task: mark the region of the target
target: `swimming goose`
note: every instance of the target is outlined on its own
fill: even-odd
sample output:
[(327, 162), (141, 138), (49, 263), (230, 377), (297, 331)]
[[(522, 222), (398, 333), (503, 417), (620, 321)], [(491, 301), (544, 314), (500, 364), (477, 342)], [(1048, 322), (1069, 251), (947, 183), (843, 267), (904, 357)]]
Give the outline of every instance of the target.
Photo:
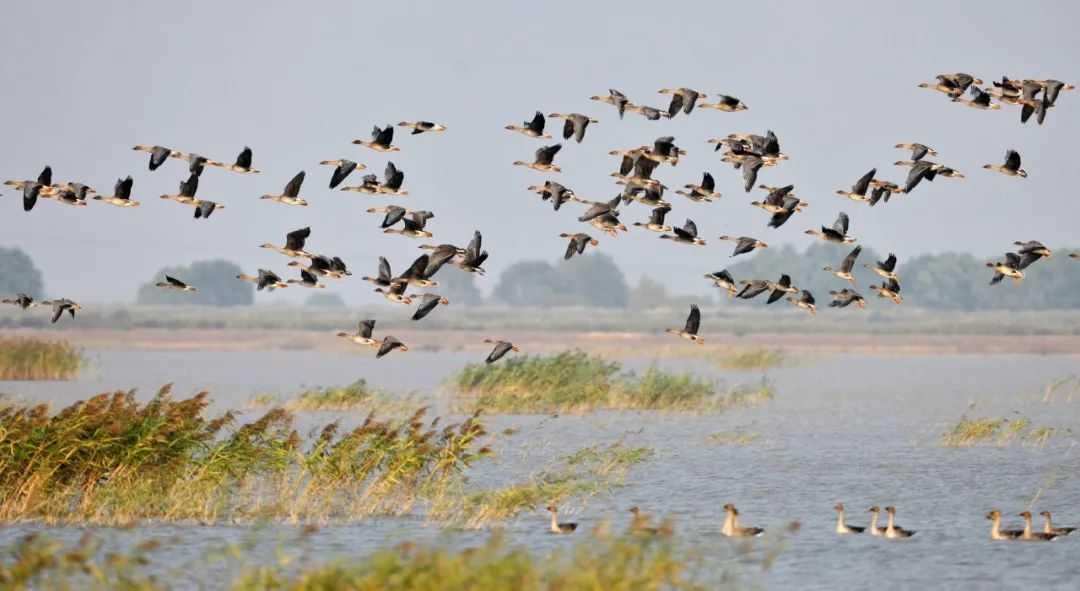
[(938, 153), (930, 147), (920, 143), (901, 143), (894, 146), (898, 149), (910, 150), (912, 153), (911, 160), (918, 161), (928, 155), (933, 156), (938, 156)]
[(493, 349), (484, 362), (489, 365), (500, 359), (512, 351), (516, 353), (520, 351), (519, 347), (510, 342), (506, 341), (489, 339), (485, 339), (484, 343), (495, 345)]
[(599, 122), (598, 120), (578, 113), (565, 114), (557, 113), (552, 113), (547, 116), (550, 118), (564, 119), (565, 121), (563, 128), (563, 139), (570, 139), (572, 136), (578, 144), (583, 141), (586, 129), (589, 124), (594, 124)]
[(886, 279), (898, 281), (902, 278), (894, 272), (897, 262), (897, 258), (894, 253), (889, 253), (887, 258), (883, 261), (878, 261), (874, 264), (864, 264), (864, 268), (870, 269), (880, 276)]
[(366, 166), (347, 159), (339, 159), (335, 160), (328, 160), (320, 161), (320, 165), (336, 166), (329, 183), (329, 188), (333, 189), (340, 185), (354, 170), (365, 170)]
[(1049, 541), (1061, 536), (1055, 533), (1037, 532), (1032, 532), (1032, 516), (1030, 512), (1026, 510), (1019, 513), (1018, 515), (1022, 517), (1025, 523), (1023, 532), (1022, 533), (1022, 539), (1031, 541), (1036, 540)]
[(726, 290), (728, 293), (729, 298), (734, 297), (737, 291), (735, 285), (735, 281), (729, 272), (725, 269), (720, 271), (715, 272), (704, 275), (705, 278), (710, 280), (718, 288)]
[(954, 97), (951, 101), (963, 104), (973, 108), (988, 110), (1000, 110), (1000, 105), (992, 102), (989, 94), (975, 86), (971, 86), (971, 95), (975, 98), (971, 99), (966, 99), (959, 95)]
[(149, 163), (149, 170), (153, 171), (160, 167), (169, 157), (181, 159), (182, 153), (162, 146), (146, 146), (136, 145), (132, 150), (146, 152), (150, 154)]
[(671, 117), (667, 112), (650, 106), (640, 105), (628, 104), (625, 110), (641, 115), (647, 119), (653, 121), (661, 119), (667, 119)]
[(862, 533), (865, 531), (865, 527), (851, 526), (845, 524), (845, 506), (841, 503), (836, 503), (833, 507), (838, 513), (838, 520), (836, 528), (836, 534), (853, 534)]
[(514, 161), (514, 165), (521, 166), (543, 172), (549, 172), (556, 173), (561, 172), (560, 168), (552, 164), (554, 156), (561, 150), (561, 144), (555, 144), (542, 147), (535, 152), (534, 159), (532, 163), (521, 161)]
[(372, 128), (371, 141), (358, 139), (351, 143), (365, 146), (383, 152), (396, 152), (401, 150), (397, 147), (391, 144), (393, 139), (394, 129), (389, 123), (385, 127), (381, 128), (377, 125)]
[(374, 348), (378, 348), (380, 343), (372, 338), (373, 331), (376, 321), (372, 319), (359, 320), (358, 329), (354, 335), (343, 331), (337, 333), (339, 337), (345, 338), (357, 344), (363, 345)]
[(306, 175), (305, 171), (300, 171), (286, 185), (281, 195), (275, 195), (267, 194), (262, 196), (261, 199), (272, 200), (288, 205), (307, 206), (309, 202), (298, 197), (299, 192)]
[(886, 527), (885, 536), (887, 538), (905, 538), (912, 537), (916, 532), (911, 530), (907, 530), (895, 525), (894, 523), (895, 513), (895, 508), (891, 506), (887, 506), (885, 509), (889, 516), (888, 522)]
[(76, 310), (81, 310), (81, 306), (72, 300), (65, 298), (54, 300), (48, 300), (41, 303), (44, 306), (52, 306), (53, 311), (51, 323), (56, 323), (65, 311), (69, 313), (70, 317), (74, 319)]
[(446, 127), (440, 124), (422, 120), (417, 122), (402, 121), (397, 124), (399, 126), (413, 129), (411, 133), (413, 135), (429, 132), (441, 132), (446, 130)]
[(659, 528), (649, 526), (650, 519), (648, 515), (640, 512), (640, 509), (636, 506), (631, 506), (628, 511), (633, 515), (630, 528), (631, 533), (642, 535), (650, 535), (654, 536), (660, 533)]
[(1043, 531), (1044, 533), (1055, 534), (1060, 536), (1069, 535), (1078, 529), (1075, 527), (1054, 527), (1052, 523), (1052, 517), (1050, 511), (1045, 511), (1045, 510), (1038, 513), (1045, 518)]
[[(439, 305), (449, 305), (449, 300), (437, 294), (423, 294), (419, 305), (411, 318), (414, 321), (418, 321), (423, 318)], [(414, 295), (410, 297), (415, 298), (420, 296)]]
[(395, 350), (398, 350), (402, 352), (407, 352), (408, 350), (407, 346), (399, 340), (390, 335), (386, 335), (379, 346), (376, 358), (380, 358)]
[(688, 340), (693, 341), (700, 345), (704, 345), (705, 341), (702, 337), (698, 336), (701, 316), (699, 308), (696, 304), (692, 304), (688, 315), (684, 329), (680, 331), (676, 329), (670, 328), (665, 329), (666, 333), (672, 334)]
[(133, 181), (130, 175), (123, 179), (118, 179), (114, 186), (114, 191), (112, 196), (93, 195), (93, 200), (100, 200), (115, 206), (122, 207), (134, 207), (142, 204), (137, 201), (132, 201), (130, 197)]
[(296, 284), (302, 287), (311, 288), (325, 288), (326, 285), (318, 281), (315, 275), (311, 273), (308, 269), (302, 268), (300, 271), (301, 278), (299, 280), (295, 279), (290, 279), (286, 282), (289, 284)]
[(839, 269), (834, 269), (830, 266), (823, 267), (823, 270), (832, 274), (843, 280), (849, 281), (854, 286), (856, 282), (852, 270), (855, 263), (861, 251), (861, 246), (856, 246), (841, 262)]
[(388, 227), (384, 229), (384, 233), (393, 234), (398, 234), (412, 238), (429, 238), (433, 236), (431, 232), (424, 229), (428, 220), (435, 215), (429, 211), (415, 211), (411, 216), (400, 218), (403, 224), (403, 228)]
[(296, 258), (312, 258), (312, 255), (303, 250), (307, 239), (312, 232), (309, 226), (287, 233), (284, 247), (280, 247), (271, 243), (263, 243), (260, 248), (267, 248), (289, 257)]
[(373, 278), (366, 276), (362, 277), (362, 281), (367, 281), (381, 287), (388, 287), (393, 283), (390, 265), (385, 257), (379, 256), (379, 262), (377, 276)]
[(752, 299), (761, 294), (770, 291), (770, 286), (771, 282), (768, 280), (742, 280), (738, 283), (744, 286), (736, 295), (737, 298), (747, 300)]
[(811, 292), (807, 290), (803, 290), (799, 299), (790, 296), (784, 299), (792, 303), (799, 308), (808, 310), (812, 315), (816, 315), (816, 301)]
[(417, 258), (403, 274), (393, 279), (390, 283), (403, 283), (417, 287), (433, 287), (439, 284), (437, 281), (430, 279), (430, 275), (427, 272), (430, 266), (430, 255), (424, 254)]
[(736, 237), (725, 235), (718, 238), (721, 240), (731, 241), (737, 244), (731, 257), (750, 252), (758, 248), (767, 248), (768, 245), (757, 239), (748, 236)]
[(517, 132), (529, 137), (545, 139), (550, 139), (552, 136), (544, 131), (546, 120), (542, 112), (536, 111), (532, 120), (523, 122), (523, 126), (510, 125), (506, 125), (505, 129)]
[(590, 100), (594, 100), (615, 106), (617, 109), (620, 119), (623, 118), (626, 108), (632, 104), (624, 93), (614, 89), (609, 89), (609, 96), (602, 96), (598, 95), (590, 97)]
[(868, 510), (871, 514), (871, 519), (868, 528), (870, 534), (874, 536), (884, 536), (886, 528), (877, 525), (880, 510), (878, 506), (873, 506)]
[(551, 522), (549, 530), (551, 533), (562, 534), (572, 534), (577, 528), (579, 524), (572, 522), (565, 522), (561, 523), (557, 521), (557, 507), (554, 505), (550, 505), (545, 509), (551, 513)]
[(667, 213), (671, 211), (671, 206), (662, 206), (652, 209), (648, 222), (634, 222), (633, 226), (642, 227), (653, 232), (672, 232), (672, 227), (664, 224), (664, 220)]
[(847, 234), (849, 226), (849, 219), (846, 213), (841, 212), (831, 228), (822, 226), (820, 231), (814, 230), (806, 230), (805, 234), (820, 238), (825, 241), (843, 244), (849, 244), (858, 241)]
[(252, 283), (256, 285), (258, 291), (265, 289), (269, 292), (273, 292), (277, 288), (288, 288), (288, 283), (282, 281), (280, 277), (272, 271), (265, 269), (258, 269), (258, 275), (253, 277), (245, 274), (240, 274), (236, 276), (238, 279)]
[(861, 202), (869, 202), (870, 198), (866, 194), (870, 184), (876, 173), (876, 168), (873, 168), (859, 179), (852, 187), (851, 191), (837, 190), (836, 193), (854, 201)]
[(1026, 179), (1028, 175), (1026, 171), (1020, 168), (1021, 164), (1021, 158), (1017, 151), (1009, 149), (1006, 153), (1005, 161), (1003, 165), (984, 164), (982, 168), (994, 170), (1009, 176), (1019, 176)]
[(14, 305), (24, 310), (35, 307), (39, 304), (34, 301), (33, 297), (23, 293), (18, 293), (15, 299), (3, 299), (1, 303)]
[(1009, 277), (1017, 284), (1021, 283), (1024, 276), (1024, 272), (1021, 268), (1021, 259), (1019, 254), (1009, 252), (1005, 254), (1006, 260), (1003, 262), (998, 261), (993, 263), (987, 262), (986, 266), (993, 269), (995, 273), (990, 282), (990, 285), (995, 285), (1001, 282), (1005, 277)]
[(708, 172), (704, 172), (702, 180), (700, 185), (688, 184), (683, 186), (690, 191), (677, 190), (676, 193), (685, 196), (695, 202), (710, 202), (712, 197), (718, 199), (722, 196), (721, 193), (715, 190), (715, 181), (712, 175)]
[(564, 260), (568, 260), (575, 254), (583, 254), (587, 245), (598, 246), (599, 242), (587, 234), (583, 233), (568, 234), (563, 232), (560, 237), (570, 240), (564, 255)]
[(995, 509), (987, 513), (986, 518), (992, 521), (990, 536), (991, 540), (1002, 540), (1017, 539), (1022, 537), (1024, 532), (1021, 530), (1001, 530), (1001, 512)]
[(706, 244), (705, 240), (699, 237), (696, 225), (689, 217), (685, 222), (683, 228), (672, 228), (673, 234), (662, 234), (660, 238), (674, 241), (678, 243), (687, 244), (693, 246), (703, 246)]
[(853, 289), (846, 288), (840, 291), (832, 291), (828, 292), (835, 298), (830, 302), (829, 307), (836, 307), (843, 308), (848, 306), (854, 301), (860, 309), (866, 309), (867, 304), (865, 299), (860, 293)]
[(673, 117), (681, 111), (687, 115), (691, 113), (698, 99), (705, 96), (705, 93), (696, 91), (688, 88), (664, 88), (658, 91), (661, 94), (672, 94), (672, 99), (667, 112), (669, 117)]
[(165, 277), (165, 281), (156, 283), (156, 287), (179, 291), (192, 292), (198, 291), (194, 286), (188, 285), (182, 281), (179, 280), (166, 274)]
[(719, 101), (715, 103), (702, 102), (698, 106), (703, 109), (714, 109), (726, 112), (734, 112), (748, 110), (748, 107), (737, 97), (727, 95), (719, 94)]
[(488, 252), (481, 249), (482, 245), (482, 237), (479, 231), (474, 231), (473, 237), (462, 256), (462, 260), (453, 264), (463, 271), (484, 275), (486, 271), (480, 266), (485, 262), (488, 257)]
[(743, 527), (739, 521), (739, 511), (731, 504), (727, 504), (723, 507), (728, 513), (721, 531), (723, 535), (731, 537), (757, 537), (762, 536), (765, 532), (764, 528), (754, 527)]

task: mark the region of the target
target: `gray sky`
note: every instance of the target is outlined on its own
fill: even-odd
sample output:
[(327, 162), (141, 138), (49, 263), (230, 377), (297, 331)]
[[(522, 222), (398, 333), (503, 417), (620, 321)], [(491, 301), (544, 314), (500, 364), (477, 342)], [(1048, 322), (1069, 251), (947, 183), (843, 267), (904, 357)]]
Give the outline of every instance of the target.
[[(6, 92), (1, 94), (0, 177), (31, 178), (48, 162), (57, 181), (81, 180), (107, 193), (117, 178), (131, 173), (141, 208), (124, 210), (99, 203), (76, 209), (45, 200), (27, 215), (15, 190), (0, 188), (0, 245), (24, 247), (43, 271), (48, 292), (84, 301), (127, 300), (159, 267), (219, 256), (236, 261), (252, 273), (258, 265), (286, 271), (284, 257), (256, 247), (264, 241), (280, 243), (288, 230), (311, 225), (310, 250), (343, 256), (358, 275), (373, 272), (377, 255), (385, 254), (398, 271), (418, 255), (418, 241), (382, 234), (366, 208), (392, 201), (437, 212), (429, 224), (438, 242), (466, 243), (474, 228), (481, 230), (491, 255), (481, 287), (488, 292), (502, 269), (523, 258), (558, 259), (565, 247), (557, 233), (594, 230), (575, 221), (579, 208), (571, 204), (557, 213), (524, 188), (549, 176), (510, 165), (545, 143), (503, 130), (537, 111), (583, 112), (599, 119), (581, 145), (566, 143), (555, 161), (565, 172), (553, 177), (587, 198), (608, 199), (618, 192), (609, 176), (618, 162), (606, 154), (671, 134), (688, 153), (675, 169), (660, 167), (657, 176), (673, 189), (712, 171), (724, 196), (718, 204), (695, 204), (672, 194), (672, 223), (692, 217), (710, 245), (700, 250), (665, 242), (644, 231), (600, 241), (633, 280), (646, 273), (682, 292), (701, 292), (700, 273), (728, 264), (731, 245), (715, 239), (725, 233), (754, 235), (772, 244), (808, 244), (802, 230), (832, 221), (841, 209), (852, 215), (851, 233), (880, 252), (895, 251), (903, 260), (922, 253), (957, 249), (991, 257), (1021, 238), (1076, 247), (1078, 161), (1073, 140), (1080, 121), (1080, 92), (1064, 93), (1042, 127), (1020, 124), (1017, 106), (989, 113), (949, 103), (944, 95), (915, 87), (939, 73), (965, 71), (989, 80), (1003, 75), (1080, 81), (1077, 3), (957, 2), (785, 2), (755, 3), (561, 2), (530, 3), (368, 2), (306, 3), (239, 2), (66, 2), (10, 2), (0, 43)], [(792, 184), (810, 207), (779, 230), (764, 228), (769, 215), (749, 206), (737, 174), (704, 141), (735, 132), (775, 131), (791, 160), (760, 174), (761, 183)], [(402, 152), (389, 156), (405, 173), (410, 197), (386, 199), (328, 190), (329, 170), (317, 161), (348, 156), (381, 175), (388, 156), (349, 142), (368, 137), (371, 126), (423, 118), (447, 124), (447, 133), (394, 137)], [(912, 140), (929, 144), (942, 154), (937, 160), (967, 173), (968, 180), (941, 179), (874, 210), (834, 195), (875, 165), (881, 176), (901, 181), (906, 171), (891, 164), (906, 156), (892, 145)], [(145, 154), (130, 151), (134, 144), (157, 144), (230, 162), (244, 145), (252, 146), (258, 176), (207, 168), (198, 195), (228, 205), (206, 222), (191, 219), (192, 209), (157, 198), (187, 177), (186, 164), (174, 159), (151, 174)], [(666, 107), (665, 85), (740, 96), (751, 110), (734, 114), (698, 110), (670, 121), (649, 122), (633, 114), (619, 121), (613, 108), (587, 99), (613, 86), (640, 103)], [(301, 168), (309, 173), (301, 194), (312, 203), (303, 209), (257, 199), (276, 192)], [(1016, 179), (979, 169), (983, 163), (1001, 163), (1007, 147), (1019, 150), (1031, 178)], [(372, 303), (379, 298), (355, 277), (332, 287), (351, 303)], [(647, 208), (636, 203), (623, 213), (626, 224), (647, 217)], [(259, 300), (307, 296), (290, 289)]]

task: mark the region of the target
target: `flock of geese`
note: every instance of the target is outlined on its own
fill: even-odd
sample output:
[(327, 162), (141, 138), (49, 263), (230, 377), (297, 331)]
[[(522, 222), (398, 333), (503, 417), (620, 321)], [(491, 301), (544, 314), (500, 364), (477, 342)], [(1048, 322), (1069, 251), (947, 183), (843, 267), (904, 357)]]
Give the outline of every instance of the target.
[[(609, 153), (619, 158), (619, 170), (611, 174), (622, 189), (609, 201), (591, 201), (551, 178), (527, 188), (558, 210), (571, 201), (587, 208), (576, 219), (613, 238), (629, 229), (620, 219), (624, 207), (636, 201), (651, 209), (646, 221), (635, 221), (632, 226), (658, 234), (662, 240), (690, 246), (706, 246), (695, 221), (687, 218), (680, 227), (665, 222), (674, 205), (664, 197), (668, 187), (653, 174), (663, 165), (675, 167), (687, 151), (677, 145), (674, 136), (660, 136), (650, 144)], [(448, 264), (468, 273), (483, 275), (488, 252), (483, 249), (481, 232), (476, 231), (465, 248), (454, 244), (420, 245), (424, 251), (402, 274), (394, 275), (388, 261), (380, 256), (376, 277), (365, 277), (385, 299), (408, 306), (418, 304), (411, 320), (420, 321), (449, 300), (434, 292), (407, 293), (410, 287), (427, 290), (438, 285), (435, 275)], [(810, 204), (796, 196), (794, 185), (772, 186), (758, 183), (759, 172), (790, 160), (771, 129), (763, 135), (736, 133), (708, 140), (723, 161), (739, 171), (744, 191), (763, 190), (764, 197), (749, 204), (768, 213), (767, 228), (778, 229)], [(955, 72), (919, 86), (944, 92), (953, 102), (980, 109), (997, 110), (1002, 105), (1020, 105), (1022, 123), (1033, 117), (1041, 125), (1063, 91), (1076, 87), (1056, 80), (1002, 80), (983, 90), (981, 78)], [(940, 156), (934, 149), (922, 143), (900, 143), (895, 147), (910, 152), (910, 159), (894, 163), (909, 170), (901, 182), (881, 178), (873, 167), (849, 188), (835, 191), (843, 198), (872, 207), (938, 178), (964, 179), (964, 173), (928, 158)], [(287, 266), (298, 268), (299, 278), (284, 279), (271, 269), (260, 268), (256, 274), (236, 276), (267, 291), (294, 286), (317, 289), (351, 274), (341, 257), (306, 251), (311, 229), (306, 227), (287, 233), (283, 247), (270, 243), (261, 245), (291, 259)], [(157, 145), (137, 145), (133, 150), (149, 154), (149, 169), (154, 172), (172, 159), (187, 163), (189, 176), (180, 183), (178, 192), (160, 197), (193, 208), (195, 219), (207, 219), (225, 204), (197, 196), (202, 174), (208, 167), (255, 175), (252, 150), (246, 146), (231, 164)], [(29, 213), (42, 198), (73, 206), (87, 206), (87, 197), (124, 209), (141, 205), (132, 198), (133, 177), (117, 180), (111, 195), (103, 195), (81, 182), (53, 183), (52, 169), (46, 166), (36, 179), (5, 181), (23, 193), (23, 209)], [(628, 111), (653, 121), (691, 114), (695, 107), (733, 113), (749, 109), (737, 96), (721, 95), (710, 104), (705, 93), (688, 88), (663, 88), (658, 93), (671, 96), (667, 109), (635, 103), (617, 89), (590, 99), (614, 106), (621, 120)], [(766, 306), (782, 299), (812, 314), (817, 314), (817, 300), (811, 292), (799, 288), (787, 273), (776, 279), (735, 278), (725, 268), (704, 277), (731, 297), (748, 300), (767, 293)], [(353, 172), (366, 170), (366, 166), (348, 158), (320, 161), (320, 165), (333, 167), (329, 188), (378, 196), (406, 196), (404, 172), (388, 160), (381, 179), (375, 173), (362, 176), (358, 185), (342, 186)], [(600, 121), (584, 113), (535, 112), (531, 119), (504, 128), (532, 139), (552, 139), (547, 130), (547, 119), (563, 120), (561, 138), (582, 144), (588, 128)], [(434, 237), (426, 225), (436, 214), (391, 204), (366, 210), (383, 216), (380, 226), (384, 233), (424, 239)], [(1024, 240), (1001, 261), (985, 263), (993, 272), (991, 285), (1007, 277), (1019, 284), (1027, 268), (1052, 252), (1037, 240)], [(858, 290), (853, 272), (862, 248), (856, 245), (836, 266), (823, 269), (851, 286), (830, 291), (829, 307), (841, 309), (853, 304), (864, 310), (869, 302)], [(392, 334), (375, 338), (375, 319), (362, 319), (356, 332), (339, 332), (340, 337), (376, 350), (376, 358), (409, 348)], [(868, 286), (882, 298), (903, 303), (897, 255), (890, 253), (885, 260), (863, 265), (882, 277), (882, 283)], [(806, 235), (835, 244), (856, 244), (849, 215), (841, 210), (832, 225), (804, 230)], [(564, 148), (561, 142), (537, 148), (531, 161), (516, 160), (511, 164), (550, 174), (562, 172), (554, 161)], [(357, 139), (352, 143), (385, 154), (401, 151), (394, 143), (395, 125), (374, 126), (369, 139)], [(689, 183), (673, 193), (703, 204), (720, 198), (713, 175), (705, 171), (699, 184)], [(299, 171), (278, 194), (266, 194), (260, 198), (292, 206), (308, 207), (309, 202), (300, 196), (307, 172)], [(566, 241), (565, 260), (601, 245), (599, 239), (580, 231), (559, 234)], [(702, 345), (700, 308), (693, 305), (682, 329), (668, 328), (667, 332)], [(987, 163), (983, 168), (1016, 178), (1027, 178), (1019, 153), (1009, 149), (1002, 164)], [(757, 237), (723, 235), (720, 240), (734, 242), (732, 257), (769, 247)], [(410, 129), (412, 135), (446, 131), (446, 126), (428, 121), (401, 121), (396, 127)], [(66, 310), (73, 318), (80, 305), (69, 298), (41, 302), (52, 307), (54, 324)], [(507, 340), (487, 339), (493, 349), (485, 362), (491, 363), (520, 348)], [(167, 276), (156, 286), (185, 293), (198, 290), (180, 278)], [(21, 294), (2, 301), (28, 310), (37, 304), (31, 295)]]
[[(1001, 511), (994, 509), (985, 516), (991, 521), (990, 539), (997, 540), (1048, 541), (1073, 533), (1078, 528), (1053, 526), (1051, 513), (1045, 510), (1040, 512), (1044, 519), (1043, 531), (1033, 531), (1032, 514), (1027, 509), (1017, 514), (1024, 519), (1024, 529), (1001, 530)], [(845, 507), (841, 502), (832, 506), (837, 513), (836, 534), (867, 534), (890, 539), (911, 538), (917, 533), (896, 525), (895, 520), (896, 509), (892, 506), (885, 507), (888, 518), (884, 526), (878, 525), (881, 508), (875, 505), (869, 508), (870, 520), (867, 527), (848, 525), (845, 519)], [(650, 517), (635, 506), (628, 509), (633, 515), (629, 531), (636, 534), (669, 537), (674, 533), (674, 522), (670, 519), (663, 520), (657, 528), (650, 524)], [(729, 537), (760, 537), (766, 533), (764, 528), (743, 526), (739, 519), (739, 510), (731, 503), (724, 505), (726, 516), (720, 533)], [(549, 532), (559, 534), (572, 534), (578, 529), (578, 522), (559, 522), (557, 516), (557, 506), (553, 504), (545, 508), (551, 515)]]

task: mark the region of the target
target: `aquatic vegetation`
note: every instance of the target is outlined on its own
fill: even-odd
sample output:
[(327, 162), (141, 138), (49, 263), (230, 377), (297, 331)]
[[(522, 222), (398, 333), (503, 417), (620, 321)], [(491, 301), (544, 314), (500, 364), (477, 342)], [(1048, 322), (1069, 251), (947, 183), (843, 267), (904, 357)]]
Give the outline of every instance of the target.
[(1069, 377), (1058, 379), (1049, 383), (1044, 387), (1042, 399), (1043, 403), (1047, 404), (1051, 404), (1055, 402), (1059, 393), (1064, 393), (1064, 402), (1070, 403), (1080, 397), (1080, 379), (1075, 376), (1069, 376)]
[(734, 429), (725, 431), (719, 431), (711, 433), (702, 440), (702, 443), (709, 445), (728, 446), (744, 447), (762, 439), (762, 435), (739, 427)]
[(365, 409), (385, 413), (399, 411), (409, 408), (415, 408), (423, 402), (413, 393), (394, 394), (380, 390), (369, 388), (365, 380), (361, 378), (351, 384), (343, 386), (335, 386), (309, 389), (288, 400), (284, 406), (290, 410), (344, 410)]
[(584, 412), (601, 409), (612, 410), (658, 410), (720, 412), (733, 407), (751, 407), (773, 398), (775, 392), (766, 379), (751, 385), (743, 384), (725, 389), (715, 380), (686, 371), (679, 373), (666, 372), (653, 364), (641, 374), (623, 371), (620, 364), (593, 357), (578, 350), (549, 357), (520, 356), (496, 365), (470, 364), (450, 381), (459, 405), (466, 409), (483, 408), (488, 411), (514, 413), (567, 412)]
[(32, 337), (0, 338), (0, 380), (72, 380), (77, 378), (85, 360), (81, 352), (67, 341), (48, 341)]
[(718, 365), (727, 369), (737, 370), (756, 371), (786, 366), (793, 361), (779, 350), (755, 349), (722, 355)]
[(1034, 427), (1026, 416), (1015, 419), (996, 418), (971, 418), (965, 415), (949, 428), (940, 440), (940, 444), (947, 447), (964, 447), (993, 445), (997, 447), (1005, 447), (1016, 442), (1031, 447), (1042, 448), (1061, 430), (1045, 427)]

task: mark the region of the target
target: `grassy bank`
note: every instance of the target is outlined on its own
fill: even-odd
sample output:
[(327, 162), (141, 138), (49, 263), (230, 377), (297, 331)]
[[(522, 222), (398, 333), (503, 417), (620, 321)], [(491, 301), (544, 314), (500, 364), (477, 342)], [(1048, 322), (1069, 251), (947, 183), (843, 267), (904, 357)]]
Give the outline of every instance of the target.
[(77, 378), (85, 361), (80, 351), (66, 341), (49, 341), (31, 337), (6, 338), (0, 336), (0, 380), (72, 380)]
[(652, 366), (642, 373), (624, 371), (619, 363), (605, 360), (579, 351), (569, 351), (551, 357), (533, 356), (517, 356), (496, 364), (470, 364), (448, 382), (462, 408), (469, 409), (483, 408), (492, 412), (520, 413), (583, 412), (594, 410), (665, 410), (719, 412), (735, 407), (752, 407), (772, 398), (774, 393), (767, 381), (725, 388), (715, 381), (689, 372), (671, 373)]

